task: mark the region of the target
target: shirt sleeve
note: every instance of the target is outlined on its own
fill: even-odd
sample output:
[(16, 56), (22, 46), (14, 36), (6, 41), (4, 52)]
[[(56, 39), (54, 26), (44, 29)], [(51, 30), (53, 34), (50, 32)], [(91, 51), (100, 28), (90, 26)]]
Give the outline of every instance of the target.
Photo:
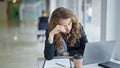
[(44, 55), (45, 59), (50, 60), (54, 57), (55, 51), (54, 46), (54, 42), (50, 43), (48, 40), (49, 33), (48, 35), (47, 31), (47, 29), (45, 34), (46, 34), (45, 46), (44, 51)]

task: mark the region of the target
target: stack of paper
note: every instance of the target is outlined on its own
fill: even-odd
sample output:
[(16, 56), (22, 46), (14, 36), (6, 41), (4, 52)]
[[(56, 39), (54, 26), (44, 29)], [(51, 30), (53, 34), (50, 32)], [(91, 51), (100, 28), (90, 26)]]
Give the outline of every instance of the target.
[(70, 60), (68, 59), (53, 59), (51, 60), (46, 60), (44, 67), (45, 68), (70, 68)]

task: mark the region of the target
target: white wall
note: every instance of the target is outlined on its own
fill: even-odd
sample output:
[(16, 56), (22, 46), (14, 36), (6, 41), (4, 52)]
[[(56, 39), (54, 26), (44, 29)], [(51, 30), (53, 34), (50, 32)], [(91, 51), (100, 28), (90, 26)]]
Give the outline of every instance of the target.
[(101, 28), (100, 32), (101, 30), (101, 39), (100, 37), (101, 41), (106, 41), (106, 26), (107, 14), (107, 0), (100, 0), (102, 1), (101, 6), (101, 25), (100, 30)]
[(106, 27), (106, 40), (115, 40), (116, 38), (116, 8), (117, 10), (116, 5), (116, 0), (107, 0), (107, 14)]
[[(22, 3), (20, 6), (20, 20), (34, 20), (38, 19), (39, 15), (41, 14), (39, 10), (38, 11), (38, 6), (40, 6), (40, 3), (36, 3), (38, 2), (34, 3), (31, 3), (33, 4), (29, 3), (28, 4)], [(39, 13), (38, 14), (38, 12), (39, 12)]]
[(101, 15), (102, 13), (101, 18), (101, 41), (105, 41), (116, 40), (116, 8), (117, 10), (116, 5), (116, 1), (114, 0), (102, 0), (102, 6), (101, 4), (102, 8), (101, 12), (102, 10)]
[(34, 3), (26, 3), (28, 4), (22, 3), (20, 6), (20, 20), (34, 20), (38, 19), (39, 15), (40, 16), (42, 8), (40, 11), (39, 8), (40, 6), (41, 8), (40, 3), (39, 1), (38, 3), (36, 2)]
[(50, 0), (50, 16), (52, 13), (56, 8), (56, 0)]
[(33, 21), (38, 19), (38, 16), (39, 18), (42, 14), (42, 11), (43, 9), (46, 10), (46, 0), (29, 0), (31, 1), (27, 0), (22, 0), (20, 6), (20, 20), (33, 20)]
[(82, 0), (78, 0), (77, 5), (78, 3), (77, 9), (78, 7), (77, 12), (78, 18), (81, 23), (83, 23), (83, 12), (82, 8), (83, 10), (82, 3), (83, 3)]
[(116, 43), (115, 56), (114, 54), (115, 57), (114, 58), (118, 60), (120, 60), (120, 50), (119, 52), (120, 48), (120, 0), (115, 0), (116, 2), (116, 9), (117, 7), (116, 11), (117, 10), (116, 14), (117, 12), (116, 18), (116, 20), (117, 18), (116, 23), (117, 21), (116, 26), (117, 24), (116, 29), (117, 29), (116, 34), (117, 32), (116, 37)]
[(102, 41), (111, 40), (116, 40), (116, 45), (114, 57), (115, 59), (120, 60), (120, 51), (119, 53), (120, 45), (120, 6), (119, 8), (120, 4), (119, 5), (120, 1), (120, 0), (102, 0), (103, 4), (102, 5), (102, 13), (103, 11), (102, 15), (101, 19), (102, 17), (101, 21), (102, 31), (101, 29), (102, 33), (101, 31), (102, 37)]
[(82, 4), (82, 0), (61, 0), (63, 1), (59, 0), (50, 0), (50, 15), (53, 11), (54, 10), (59, 7), (64, 7), (69, 9), (73, 11), (78, 17), (80, 22), (83, 22), (83, 17)]
[(96, 25), (100, 25), (101, 23), (101, 0), (92, 0), (92, 10), (93, 8), (92, 15), (92, 23), (94, 23)]

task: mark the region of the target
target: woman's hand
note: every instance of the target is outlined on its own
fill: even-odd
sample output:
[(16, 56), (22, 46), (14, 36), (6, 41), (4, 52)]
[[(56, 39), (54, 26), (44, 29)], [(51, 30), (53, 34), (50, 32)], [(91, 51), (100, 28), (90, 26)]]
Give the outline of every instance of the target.
[(61, 32), (63, 32), (63, 33), (67, 31), (65, 30), (64, 26), (58, 25), (50, 32), (53, 36), (54, 35), (57, 34)]
[(64, 57), (65, 56), (69, 56), (69, 52), (63, 52)]
[(65, 30), (64, 26), (58, 25), (49, 33), (49, 39), (48, 37), (49, 42), (52, 41), (53, 41), (54, 35), (59, 33), (62, 32), (63, 32), (63, 33), (67, 31)]

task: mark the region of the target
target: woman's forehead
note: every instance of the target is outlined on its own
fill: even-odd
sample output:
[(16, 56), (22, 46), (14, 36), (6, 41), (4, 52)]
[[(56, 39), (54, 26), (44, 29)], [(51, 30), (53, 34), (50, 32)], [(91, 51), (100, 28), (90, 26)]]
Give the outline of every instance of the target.
[(59, 24), (62, 25), (67, 25), (72, 22), (71, 19), (72, 18), (69, 18), (65, 19), (59, 19)]

